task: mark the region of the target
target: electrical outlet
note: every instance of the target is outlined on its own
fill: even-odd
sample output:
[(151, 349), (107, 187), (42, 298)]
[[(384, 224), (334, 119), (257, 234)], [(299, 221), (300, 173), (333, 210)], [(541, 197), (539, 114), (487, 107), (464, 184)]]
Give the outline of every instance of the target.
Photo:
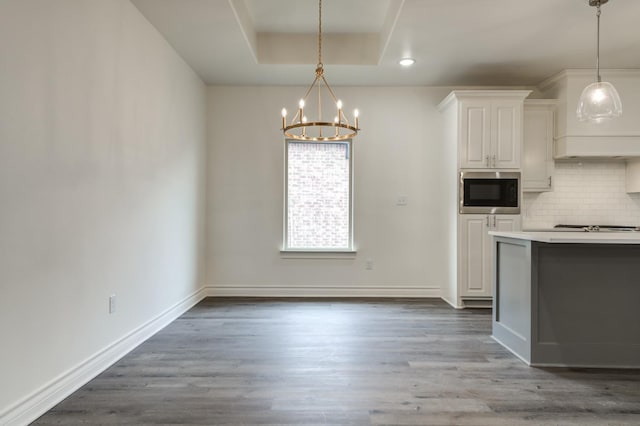
[(374, 265), (374, 263), (372, 259), (367, 259), (365, 262), (365, 268), (368, 270), (372, 270)]
[(404, 195), (400, 195), (402, 196), (398, 196), (396, 204), (398, 206), (406, 206), (408, 203), (408, 196)]
[(116, 297), (115, 295), (111, 295), (109, 298), (109, 313), (112, 314), (116, 312)]

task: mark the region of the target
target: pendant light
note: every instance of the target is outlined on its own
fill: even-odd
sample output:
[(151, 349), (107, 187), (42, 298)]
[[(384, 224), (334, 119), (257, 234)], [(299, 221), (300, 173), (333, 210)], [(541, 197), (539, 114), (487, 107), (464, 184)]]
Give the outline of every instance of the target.
[(583, 90), (578, 104), (577, 113), (577, 118), (581, 121), (599, 122), (621, 116), (622, 112), (622, 106), (620, 98), (614, 86), (610, 82), (601, 81), (599, 59), (600, 29), (600, 17), (601, 13), (600, 9), (601, 5), (605, 4), (609, 0), (589, 0), (589, 5), (597, 8), (597, 40), (596, 63), (596, 82), (589, 85)]
[[(305, 141), (339, 141), (349, 139), (357, 135), (359, 130), (358, 126), (359, 114), (357, 109), (353, 111), (354, 123), (350, 123), (343, 111), (343, 102), (337, 98), (325, 78), (322, 60), (322, 0), (319, 0), (318, 41), (318, 62), (315, 72), (315, 78), (304, 96), (299, 100), (297, 111), (289, 123), (287, 123), (287, 109), (282, 109), (282, 130), (286, 138)], [(324, 105), (325, 109), (333, 110), (335, 107), (335, 116), (333, 121), (324, 121), (322, 117), (323, 107), (323, 91), (325, 95), (325, 100), (329, 99), (330, 106)], [(317, 118), (309, 120), (305, 112), (305, 107), (317, 108), (314, 113)], [(310, 102), (309, 96), (317, 96), (316, 102)]]

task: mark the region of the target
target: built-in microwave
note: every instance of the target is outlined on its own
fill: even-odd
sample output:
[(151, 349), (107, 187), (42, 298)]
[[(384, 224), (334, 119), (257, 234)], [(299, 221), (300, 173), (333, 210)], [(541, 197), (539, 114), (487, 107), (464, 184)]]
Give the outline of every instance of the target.
[(485, 172), (471, 171), (460, 171), (459, 194), (459, 213), (466, 214), (520, 214), (520, 172), (490, 171)]

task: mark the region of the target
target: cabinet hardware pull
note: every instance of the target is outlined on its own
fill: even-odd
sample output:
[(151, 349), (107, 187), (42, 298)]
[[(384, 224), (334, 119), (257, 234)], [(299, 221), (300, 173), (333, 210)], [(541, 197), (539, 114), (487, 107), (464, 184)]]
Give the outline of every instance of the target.
[(496, 216), (493, 216), (493, 228), (496, 228)]
[(490, 226), (489, 223), (489, 216), (486, 216), (486, 227), (488, 228)]
[(496, 166), (496, 155), (494, 155), (492, 156), (493, 164), (493, 168), (497, 167)]
[(548, 185), (551, 189), (552, 183), (552, 176), (549, 176), (548, 179)]
[(490, 167), (490, 157), (487, 155), (485, 158), (485, 163), (487, 168)]

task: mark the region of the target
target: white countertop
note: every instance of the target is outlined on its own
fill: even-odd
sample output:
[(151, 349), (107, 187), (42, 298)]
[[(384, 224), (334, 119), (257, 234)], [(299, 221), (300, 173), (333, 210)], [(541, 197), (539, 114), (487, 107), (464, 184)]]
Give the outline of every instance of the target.
[(518, 239), (549, 243), (569, 243), (592, 244), (640, 244), (640, 232), (541, 232), (533, 231), (509, 232), (489, 231), (489, 234), (494, 236)]

